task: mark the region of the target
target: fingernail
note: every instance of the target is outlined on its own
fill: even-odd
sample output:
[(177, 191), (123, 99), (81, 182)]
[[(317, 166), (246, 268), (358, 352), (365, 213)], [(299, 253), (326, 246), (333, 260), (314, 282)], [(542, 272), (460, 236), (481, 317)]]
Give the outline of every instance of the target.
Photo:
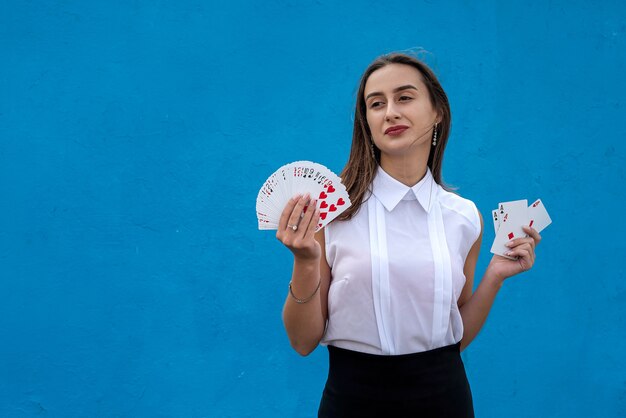
[(510, 242), (505, 243), (506, 248), (507, 247), (511, 247), (513, 245), (513, 241), (508, 241)]
[(514, 253), (512, 251), (508, 251), (504, 253), (506, 256), (510, 256)]

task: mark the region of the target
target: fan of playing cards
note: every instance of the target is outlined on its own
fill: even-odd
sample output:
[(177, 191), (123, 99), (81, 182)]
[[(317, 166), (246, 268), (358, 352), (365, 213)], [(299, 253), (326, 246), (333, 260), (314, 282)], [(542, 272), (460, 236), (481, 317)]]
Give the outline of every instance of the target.
[(515, 259), (504, 254), (510, 250), (505, 245), (509, 240), (528, 236), (523, 230), (522, 226), (526, 225), (530, 226), (539, 232), (546, 228), (552, 221), (541, 199), (537, 199), (532, 205), (528, 206), (526, 199), (522, 200), (512, 201), (498, 204), (498, 209), (492, 211), (492, 215), (496, 234), (491, 250), (492, 253), (511, 259)]
[(339, 177), (323, 165), (308, 161), (297, 161), (281, 167), (266, 180), (258, 193), (256, 205), (257, 216), (259, 229), (264, 230), (277, 230), (281, 214), (289, 199), (296, 195), (309, 193), (312, 199), (317, 199), (317, 206), (320, 210), (320, 218), (315, 230), (317, 231), (325, 226), (348, 208), (351, 204), (348, 194)]

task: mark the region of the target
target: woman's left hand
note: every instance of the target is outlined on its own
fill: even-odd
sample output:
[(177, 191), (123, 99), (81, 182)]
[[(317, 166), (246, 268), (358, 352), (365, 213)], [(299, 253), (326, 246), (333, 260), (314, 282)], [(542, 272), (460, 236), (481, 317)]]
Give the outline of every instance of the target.
[(528, 270), (533, 266), (535, 259), (535, 247), (541, 241), (541, 237), (537, 231), (531, 227), (523, 226), (524, 231), (529, 235), (528, 237), (515, 239), (506, 244), (509, 249), (507, 255), (513, 257), (517, 257), (516, 261), (495, 254), (486, 270), (489, 271), (502, 281), (507, 278)]

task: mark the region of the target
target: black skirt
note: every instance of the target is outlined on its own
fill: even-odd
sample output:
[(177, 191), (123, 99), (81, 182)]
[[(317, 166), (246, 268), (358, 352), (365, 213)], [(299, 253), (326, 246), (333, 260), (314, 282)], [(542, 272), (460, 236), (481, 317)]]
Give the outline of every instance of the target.
[(474, 417), (472, 395), (460, 354), (460, 343), (420, 353), (388, 356), (367, 354), (329, 346), (329, 373), (319, 408), (318, 418), (382, 417), (380, 418), (410, 417), (465, 418)]

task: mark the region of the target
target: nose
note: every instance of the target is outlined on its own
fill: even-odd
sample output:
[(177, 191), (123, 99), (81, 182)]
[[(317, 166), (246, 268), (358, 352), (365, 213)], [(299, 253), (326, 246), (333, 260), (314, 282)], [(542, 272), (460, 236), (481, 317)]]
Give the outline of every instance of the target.
[(394, 103), (390, 102), (387, 106), (385, 115), (386, 121), (389, 121), (393, 119), (399, 119), (400, 115)]

